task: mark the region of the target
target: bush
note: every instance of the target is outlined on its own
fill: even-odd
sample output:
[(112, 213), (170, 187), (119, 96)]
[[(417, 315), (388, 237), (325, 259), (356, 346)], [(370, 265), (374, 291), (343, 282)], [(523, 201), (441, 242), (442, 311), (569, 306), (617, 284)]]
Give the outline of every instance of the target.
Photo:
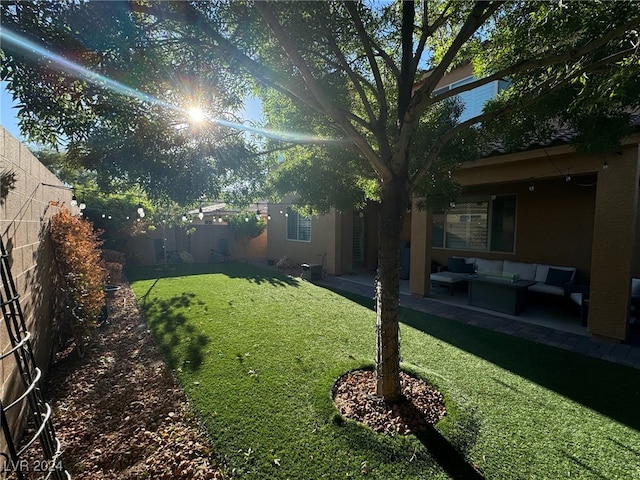
[(122, 265), (126, 264), (126, 257), (124, 253), (118, 251), (107, 249), (102, 249), (102, 258), (105, 262), (118, 263)]
[(276, 267), (280, 269), (292, 269), (298, 266), (298, 264), (288, 257), (284, 256), (277, 262)]
[(50, 233), (54, 246), (55, 257), (61, 279), (56, 290), (57, 299), (62, 311), (62, 321), (69, 326), (74, 337), (78, 354), (82, 357), (93, 336), (98, 321), (105, 305), (104, 287), (107, 279), (107, 272), (101, 257), (99, 233), (95, 232), (92, 223), (79, 217), (73, 217), (65, 207), (51, 219)]
[(111, 285), (119, 285), (122, 281), (122, 274), (123, 266), (121, 263), (111, 262), (105, 262), (105, 267), (108, 273), (108, 283)]

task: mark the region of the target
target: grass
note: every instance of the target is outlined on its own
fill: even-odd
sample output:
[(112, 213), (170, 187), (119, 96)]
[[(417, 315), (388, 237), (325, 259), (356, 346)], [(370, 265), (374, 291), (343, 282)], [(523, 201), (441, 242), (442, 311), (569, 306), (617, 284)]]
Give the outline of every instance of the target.
[[(349, 298), (314, 285), (242, 264), (222, 264), (215, 266), (191, 266), (159, 276), (153, 269), (138, 269), (128, 273), (148, 323), (210, 435), (216, 449), (232, 473), (254, 479), (361, 478), (398, 479), (451, 478), (427, 450), (428, 438), (382, 436), (350, 421), (340, 422), (329, 393), (333, 381), (347, 370), (371, 364), (375, 349), (374, 317), (369, 300), (356, 297)], [(403, 310), (401, 331), (403, 366), (435, 384), (446, 396), (449, 415), (437, 425), (438, 432), (463, 453), (468, 464), (477, 466), (485, 478), (581, 478), (640, 479), (640, 371), (408, 310)]]

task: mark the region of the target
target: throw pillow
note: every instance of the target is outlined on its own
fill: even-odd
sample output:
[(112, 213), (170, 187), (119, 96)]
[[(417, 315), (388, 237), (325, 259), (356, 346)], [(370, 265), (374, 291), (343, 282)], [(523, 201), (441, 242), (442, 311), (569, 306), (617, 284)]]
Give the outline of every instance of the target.
[(448, 270), (454, 273), (461, 273), (461, 271), (464, 267), (465, 262), (464, 258), (452, 257), (451, 256), (448, 260), (448, 265), (447, 263)]
[(546, 284), (554, 286), (563, 287), (570, 281), (573, 274), (572, 270), (566, 270), (558, 269), (550, 267), (546, 278), (545, 283)]
[(461, 269), (459, 273), (462, 273), (471, 274), (475, 273), (475, 265), (471, 263), (469, 263), (463, 262), (462, 268)]

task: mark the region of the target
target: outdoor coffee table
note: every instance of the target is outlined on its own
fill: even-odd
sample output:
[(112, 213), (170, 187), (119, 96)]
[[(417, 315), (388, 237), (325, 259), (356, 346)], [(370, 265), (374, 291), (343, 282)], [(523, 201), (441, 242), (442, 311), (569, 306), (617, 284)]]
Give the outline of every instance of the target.
[(525, 309), (527, 305), (528, 288), (537, 282), (526, 280), (517, 280), (513, 281), (509, 279), (485, 276), (472, 276), (467, 279), (469, 283), (468, 298), (468, 304), (474, 306), (480, 307), (513, 315), (516, 315)]

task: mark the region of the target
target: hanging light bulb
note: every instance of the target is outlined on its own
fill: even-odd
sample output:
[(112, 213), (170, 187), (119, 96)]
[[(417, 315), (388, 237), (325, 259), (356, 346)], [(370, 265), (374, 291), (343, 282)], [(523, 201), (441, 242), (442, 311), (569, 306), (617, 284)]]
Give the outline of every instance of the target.
[(223, 222), (223, 218), (221, 215), (218, 219), (218, 222), (221, 223)]
[(602, 167), (602, 169), (606, 171), (607, 169), (608, 171), (608, 163), (609, 162), (605, 161)]
[(451, 209), (452, 207), (452, 209), (456, 207), (456, 204), (454, 200), (452, 198), (449, 205)]
[(271, 220), (271, 216), (270, 213), (267, 213), (267, 220)]
[(138, 205), (137, 209), (137, 213), (141, 219), (145, 217), (145, 212), (141, 202)]
[(528, 188), (529, 191), (532, 192), (535, 190), (535, 187), (533, 183), (530, 183), (529, 187)]
[(74, 193), (71, 200), (71, 205), (75, 207), (75, 206), (79, 205), (78, 204), (77, 198), (75, 194)]
[(202, 206), (200, 206), (198, 212), (198, 217), (201, 221), (204, 217), (204, 215)]
[(181, 218), (183, 222), (186, 222), (188, 219), (186, 213), (183, 213), (183, 214)]
[(86, 209), (86, 202), (84, 198), (83, 198), (80, 203), (79, 206), (80, 210), (82, 210)]

